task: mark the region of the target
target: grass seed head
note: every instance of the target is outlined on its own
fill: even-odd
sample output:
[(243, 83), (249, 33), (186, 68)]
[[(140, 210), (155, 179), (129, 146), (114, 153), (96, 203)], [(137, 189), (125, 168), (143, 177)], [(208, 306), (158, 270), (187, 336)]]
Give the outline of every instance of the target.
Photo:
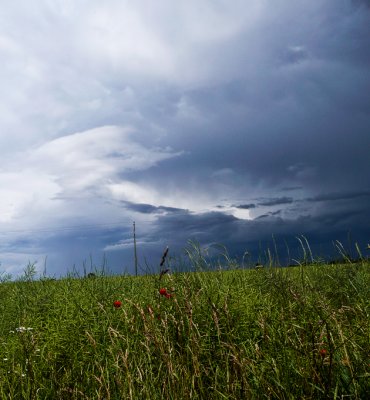
[(168, 254), (169, 249), (167, 246), (162, 256), (162, 257), (160, 265), (162, 267)]

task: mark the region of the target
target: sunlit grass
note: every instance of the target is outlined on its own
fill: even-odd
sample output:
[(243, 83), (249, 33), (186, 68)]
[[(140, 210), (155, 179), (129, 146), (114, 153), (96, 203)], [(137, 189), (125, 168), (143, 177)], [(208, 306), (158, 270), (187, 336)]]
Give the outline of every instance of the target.
[(49, 279), (33, 280), (33, 271), (28, 268), (22, 281), (1, 283), (0, 291), (0, 399), (206, 399), (285, 398), (298, 399), (339, 398), (365, 399), (370, 390), (370, 328), (369, 324), (370, 300), (370, 263), (366, 260), (335, 265), (301, 265), (295, 268), (271, 268), (200, 271), (207, 263), (197, 248), (187, 250), (196, 272), (155, 274), (144, 276), (92, 276), (88, 278), (69, 277), (56, 281)]

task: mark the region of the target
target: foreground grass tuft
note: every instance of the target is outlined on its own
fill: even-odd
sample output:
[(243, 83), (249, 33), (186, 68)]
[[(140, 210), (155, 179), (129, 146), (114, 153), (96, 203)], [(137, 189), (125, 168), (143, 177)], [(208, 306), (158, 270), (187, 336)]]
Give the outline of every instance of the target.
[(370, 263), (365, 261), (359, 264), (323, 265), (307, 265), (294, 268), (269, 268), (168, 274), (129, 277), (96, 276), (92, 279), (78, 279), (71, 277), (57, 281), (46, 279), (1, 283), (0, 288), (0, 397), (12, 399), (224, 399), (274, 398), (301, 399), (339, 398), (364, 399), (370, 391), (370, 345), (369, 309)]

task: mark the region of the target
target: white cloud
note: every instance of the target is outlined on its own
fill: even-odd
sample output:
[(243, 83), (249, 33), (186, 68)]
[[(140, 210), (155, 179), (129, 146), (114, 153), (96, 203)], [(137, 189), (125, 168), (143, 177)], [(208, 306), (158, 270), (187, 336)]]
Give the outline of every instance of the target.
[(124, 129), (114, 126), (106, 126), (62, 137), (46, 143), (30, 153), (29, 160), (34, 165), (38, 163), (41, 169), (47, 164), (49, 171), (57, 174), (57, 179), (65, 190), (83, 190), (94, 184), (102, 184), (105, 180), (114, 179), (117, 173), (124, 173), (131, 170), (140, 170), (149, 168), (162, 160), (172, 157), (172, 153), (157, 149), (148, 149), (136, 143), (130, 136), (134, 136), (132, 129)]
[(17, 172), (0, 172), (0, 222), (4, 223), (19, 222), (19, 218), (24, 217), (24, 213), (28, 214), (32, 214), (33, 210), (37, 209), (45, 215), (52, 204), (48, 200), (54, 196), (59, 191), (59, 186), (51, 180), (53, 177), (41, 171), (29, 170), (26, 165)]
[[(47, 215), (50, 219), (53, 214), (73, 217), (80, 216), (88, 219), (89, 214), (94, 212), (87, 206), (82, 206), (81, 202), (100, 201), (104, 207), (104, 201), (108, 201), (115, 192), (110, 189), (116, 185), (126, 192), (125, 200), (147, 202), (152, 198), (149, 190), (141, 189), (139, 185), (129, 184), (122, 177), (127, 172), (147, 169), (166, 159), (181, 155), (168, 149), (148, 148), (135, 142), (134, 137), (135, 133), (132, 129), (113, 126), (107, 126), (77, 133), (52, 140), (34, 149), (19, 153), (5, 164), (0, 172), (0, 196), (1, 218), (2, 222), (15, 222), (21, 217), (39, 224)], [(71, 205), (72, 198), (75, 203), (75, 210)]]
[(234, 209), (232, 213), (236, 218), (248, 220), (252, 219), (250, 215), (250, 210), (242, 209)]

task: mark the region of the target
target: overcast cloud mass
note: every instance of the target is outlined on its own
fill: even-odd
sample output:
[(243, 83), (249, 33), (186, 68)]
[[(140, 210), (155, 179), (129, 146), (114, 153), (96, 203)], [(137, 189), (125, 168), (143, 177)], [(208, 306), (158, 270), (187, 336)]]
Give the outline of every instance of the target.
[(104, 253), (111, 272), (133, 272), (132, 222), (136, 221), (139, 264), (144, 268), (146, 262), (156, 270), (164, 248), (168, 245), (172, 256), (180, 256), (189, 239), (197, 240), (204, 249), (216, 243), (225, 245), (231, 256), (240, 259), (247, 250), (256, 258), (260, 248), (270, 247), (273, 234), (282, 259), (286, 256), (286, 243), (293, 253), (298, 243), (296, 236), (305, 235), (318, 255), (329, 255), (334, 240), (358, 242), (363, 250), (370, 239), (370, 10), (368, 0), (265, 1), (261, 0), (160, 0), (156, 1), (38, 0), (31, 2), (13, 0), (2, 2), (0, 16), (0, 270), (17, 276), (29, 262), (35, 261), (39, 272), (43, 272), (45, 257), (48, 275), (61, 276), (74, 266), (81, 270), (83, 262), (91, 257), (100, 266)]

